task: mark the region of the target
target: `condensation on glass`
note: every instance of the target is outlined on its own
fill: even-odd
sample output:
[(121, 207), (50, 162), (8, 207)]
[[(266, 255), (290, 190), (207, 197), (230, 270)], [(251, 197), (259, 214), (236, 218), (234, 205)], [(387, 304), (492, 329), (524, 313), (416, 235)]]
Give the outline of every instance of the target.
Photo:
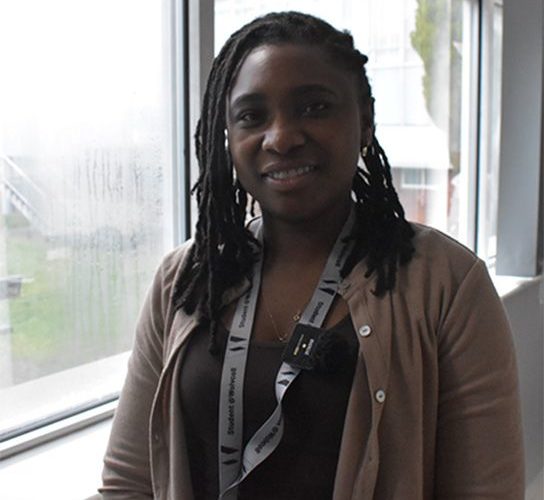
[[(173, 209), (165, 201), (166, 116), (163, 75), (162, 1), (21, 0), (4, 3), (0, 62), (2, 67), (0, 137), (0, 396), (7, 399), (9, 390), (25, 388), (76, 367), (89, 366), (89, 386), (103, 375), (91, 363), (130, 349), (139, 309), (155, 268), (170, 241), (169, 212)], [(0, 405), (0, 436), (6, 420), (15, 408)], [(59, 398), (64, 397), (67, 387), (57, 387)]]
[[(431, 225), (465, 242), (470, 240), (467, 228), (467, 165), (463, 158), (461, 131), (462, 123), (462, 100), (466, 98), (467, 90), (462, 84), (469, 66), (466, 56), (467, 0), (437, 0), (424, 2), (416, 0), (341, 0), (334, 2), (326, 0), (303, 0), (296, 3), (296, 9), (319, 16), (341, 29), (348, 29), (354, 37), (356, 46), (369, 57), (368, 73), (376, 101), (377, 136), (389, 158), (395, 185), (409, 220)], [(269, 11), (292, 10), (292, 2), (285, 0), (215, 0), (215, 47), (217, 53), (229, 34), (242, 24)]]

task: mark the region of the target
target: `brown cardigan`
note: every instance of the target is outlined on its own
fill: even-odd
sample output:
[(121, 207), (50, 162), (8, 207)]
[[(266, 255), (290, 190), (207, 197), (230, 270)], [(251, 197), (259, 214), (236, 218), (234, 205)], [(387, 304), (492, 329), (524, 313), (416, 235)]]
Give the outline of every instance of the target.
[[(522, 499), (524, 495), (523, 451), (516, 362), (508, 321), (483, 262), (458, 243), (438, 231), (416, 225), (415, 256), (409, 264), (399, 270), (395, 290), (381, 299), (372, 294), (373, 281), (364, 277), (364, 265), (358, 264), (344, 281), (339, 294), (347, 301), (354, 326), (359, 333), (359, 358), (347, 410), (334, 489), (334, 500), (361, 499), (396, 500), (449, 499)], [(126, 380), (117, 409), (104, 464), (102, 494), (105, 499), (132, 499), (189, 500), (193, 498), (178, 390), (174, 386), (178, 377), (186, 339), (195, 330), (196, 319), (172, 310), (170, 298), (173, 286), (190, 243), (186, 243), (165, 258), (155, 277), (140, 316)], [(371, 390), (371, 422), (364, 422), (363, 393)], [(247, 287), (247, 283), (225, 294), (225, 304), (237, 299)]]

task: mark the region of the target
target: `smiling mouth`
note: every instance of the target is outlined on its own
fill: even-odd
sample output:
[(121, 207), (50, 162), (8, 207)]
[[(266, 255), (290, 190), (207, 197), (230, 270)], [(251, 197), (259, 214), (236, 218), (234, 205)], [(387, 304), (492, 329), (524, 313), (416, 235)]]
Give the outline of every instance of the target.
[(317, 166), (309, 165), (305, 166), (283, 170), (272, 171), (265, 174), (264, 176), (270, 178), (270, 179), (279, 181), (292, 179), (297, 177), (302, 176), (316, 170)]

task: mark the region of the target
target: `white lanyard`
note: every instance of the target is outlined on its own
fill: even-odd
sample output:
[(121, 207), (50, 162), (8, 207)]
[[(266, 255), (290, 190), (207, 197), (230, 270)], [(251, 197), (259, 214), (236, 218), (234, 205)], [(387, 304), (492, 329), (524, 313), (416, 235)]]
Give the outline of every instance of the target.
[[(243, 431), (243, 392), (245, 368), (260, 286), (262, 267), (262, 257), (254, 265), (251, 288), (239, 299), (226, 345), (221, 378), (219, 413), (219, 500), (231, 500), (236, 498), (238, 485), (262, 462), (275, 450), (281, 440), (283, 433), (282, 400), (288, 388), (302, 369), (284, 360), (277, 373), (275, 384), (277, 406), (265, 423), (256, 431), (242, 451)], [(317, 286), (310, 301), (302, 314), (299, 324), (317, 328), (321, 326), (332, 304), (341, 280), (340, 272), (346, 260), (351, 243), (349, 237), (354, 224), (355, 214), (352, 210), (330, 254)], [(302, 354), (310, 347), (300, 339), (299, 345), (294, 346), (296, 352)], [(257, 229), (257, 237), (262, 240), (260, 223)]]

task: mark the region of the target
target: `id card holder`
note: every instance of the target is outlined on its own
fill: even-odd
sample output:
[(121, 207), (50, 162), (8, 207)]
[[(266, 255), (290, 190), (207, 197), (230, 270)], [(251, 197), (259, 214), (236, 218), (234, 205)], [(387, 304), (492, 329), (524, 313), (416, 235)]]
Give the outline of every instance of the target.
[(298, 323), (295, 327), (290, 339), (284, 351), (283, 357), (283, 361), (294, 367), (305, 370), (313, 370), (316, 366), (317, 361), (316, 354), (316, 349), (319, 343), (319, 340), (327, 331), (309, 325)]

